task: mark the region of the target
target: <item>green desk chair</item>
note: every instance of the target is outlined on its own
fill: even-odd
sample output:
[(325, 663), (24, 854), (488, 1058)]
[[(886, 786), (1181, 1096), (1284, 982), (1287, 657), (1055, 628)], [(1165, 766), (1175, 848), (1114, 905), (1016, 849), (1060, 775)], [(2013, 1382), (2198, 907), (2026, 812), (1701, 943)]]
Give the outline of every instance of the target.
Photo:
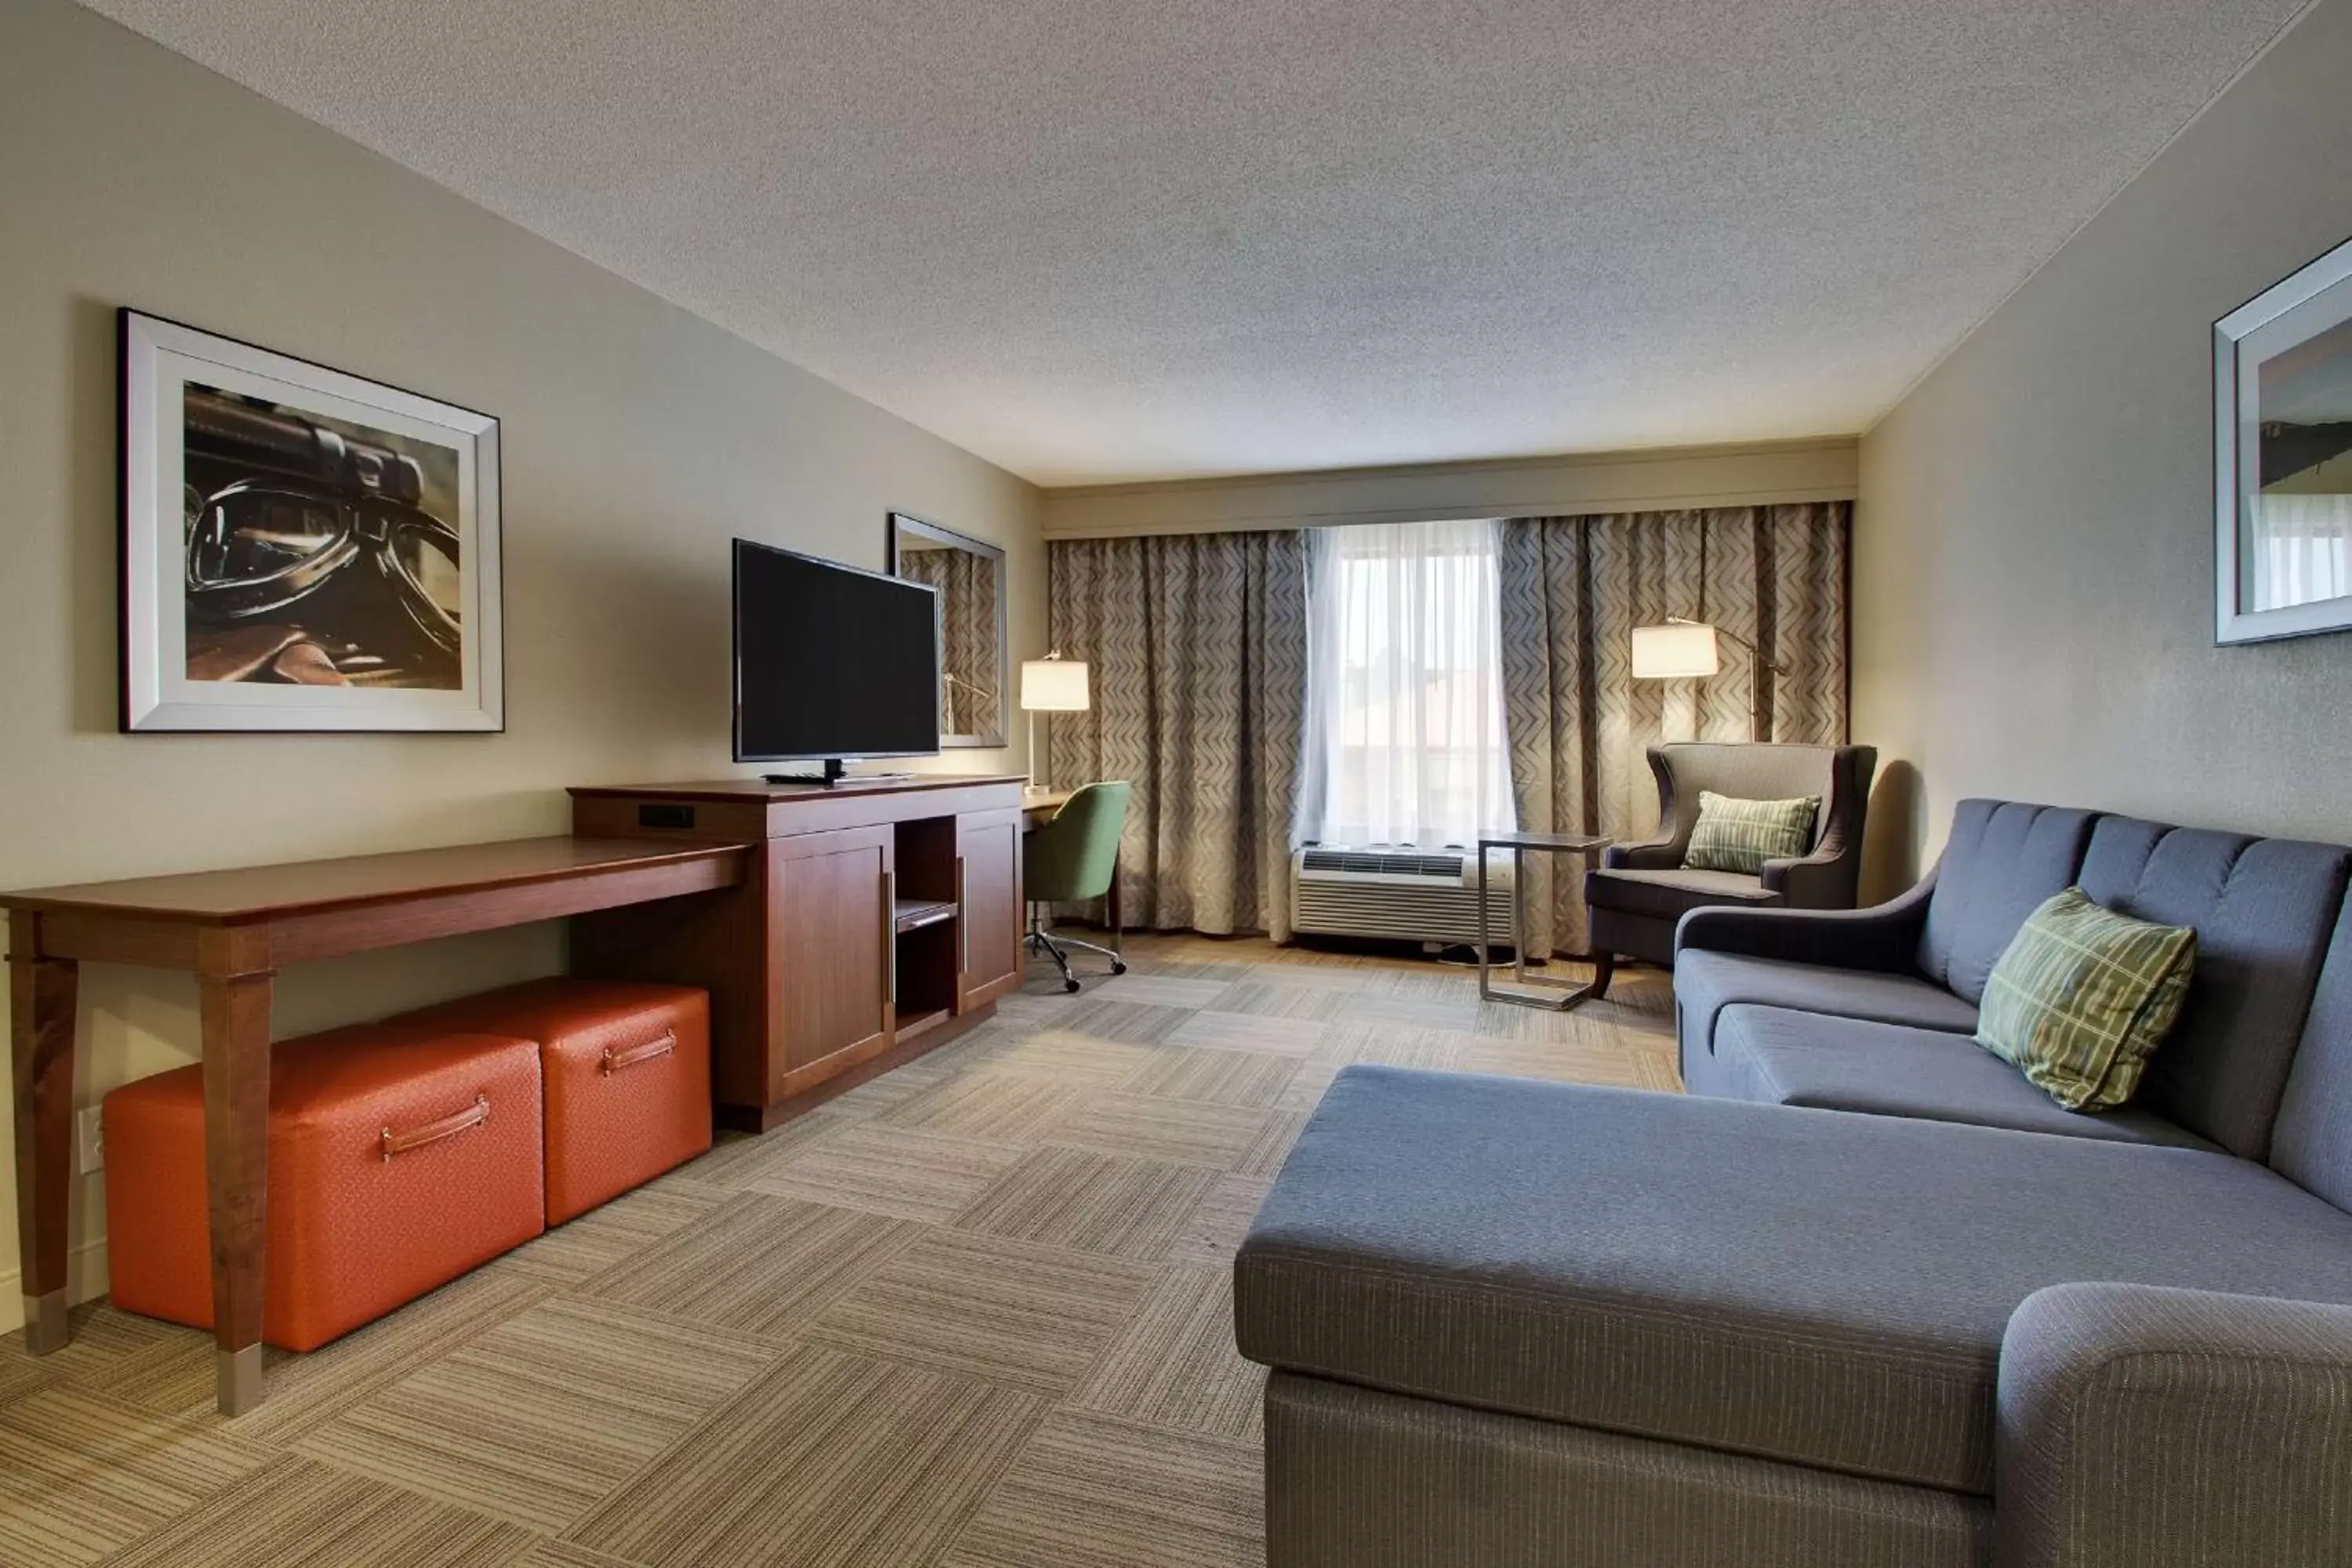
[(1049, 954), (1060, 971), (1066, 992), (1077, 993), (1081, 983), (1072, 974), (1066, 948), (1081, 948), (1110, 959), (1112, 974), (1124, 973), (1127, 966), (1119, 953), (1087, 942), (1049, 934), (1050, 905), (1100, 898), (1110, 892), (1131, 785), (1126, 781), (1088, 784), (1075, 792), (1054, 816), (1027, 836), (1024, 845), (1024, 897), (1030, 901), (1031, 920), (1025, 946)]

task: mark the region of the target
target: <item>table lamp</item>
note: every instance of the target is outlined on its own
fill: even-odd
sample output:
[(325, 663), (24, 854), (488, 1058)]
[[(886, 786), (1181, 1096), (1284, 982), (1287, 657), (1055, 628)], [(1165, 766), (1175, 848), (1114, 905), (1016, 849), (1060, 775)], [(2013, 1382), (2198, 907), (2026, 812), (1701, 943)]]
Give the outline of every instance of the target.
[(1029, 714), (1028, 756), (1033, 785), (1044, 784), (1036, 743), (1036, 717), (1037, 712), (1084, 711), (1089, 709), (1088, 668), (1085, 661), (1064, 659), (1057, 649), (1043, 659), (1024, 661), (1021, 668), (1019, 706)]

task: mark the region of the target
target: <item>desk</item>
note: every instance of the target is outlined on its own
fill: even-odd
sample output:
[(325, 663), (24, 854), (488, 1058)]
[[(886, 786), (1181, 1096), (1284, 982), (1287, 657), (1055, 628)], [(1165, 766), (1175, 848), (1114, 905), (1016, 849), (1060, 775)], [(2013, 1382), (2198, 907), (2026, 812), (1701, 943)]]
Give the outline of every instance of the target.
[(754, 851), (743, 844), (656, 845), (645, 840), (560, 837), (0, 894), (8, 914), (18, 1216), (28, 1351), (44, 1355), (66, 1344), (68, 1194), (75, 1179), (72, 1125), (78, 967), (83, 960), (194, 972), (199, 988), (219, 1408), (229, 1415), (252, 1408), (263, 1395), (261, 1345), (272, 978), (281, 965), (702, 892), (742, 883)]

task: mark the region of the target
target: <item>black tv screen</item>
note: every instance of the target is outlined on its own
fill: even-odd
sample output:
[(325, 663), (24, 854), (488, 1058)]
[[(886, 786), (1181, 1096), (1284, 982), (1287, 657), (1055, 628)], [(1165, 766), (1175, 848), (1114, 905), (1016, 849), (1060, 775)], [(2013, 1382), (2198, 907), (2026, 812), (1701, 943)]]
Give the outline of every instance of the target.
[(740, 762), (885, 757), (930, 753), (939, 751), (939, 613), (936, 590), (920, 584), (738, 539), (733, 561), (735, 757)]

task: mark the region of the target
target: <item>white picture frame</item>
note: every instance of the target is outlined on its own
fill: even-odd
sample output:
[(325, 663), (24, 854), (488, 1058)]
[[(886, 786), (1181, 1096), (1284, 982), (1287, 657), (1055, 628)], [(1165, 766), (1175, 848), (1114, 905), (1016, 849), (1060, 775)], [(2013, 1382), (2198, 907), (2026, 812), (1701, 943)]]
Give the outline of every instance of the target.
[(125, 731), (500, 731), (505, 730), (499, 421), (496, 417), (125, 308), (119, 312), (121, 425), (121, 729)]
[[(2221, 646), (2352, 629), (2352, 240), (2347, 240), (2219, 320), (2213, 328), (2215, 641)], [(2316, 485), (2335, 494), (2283, 495)]]

